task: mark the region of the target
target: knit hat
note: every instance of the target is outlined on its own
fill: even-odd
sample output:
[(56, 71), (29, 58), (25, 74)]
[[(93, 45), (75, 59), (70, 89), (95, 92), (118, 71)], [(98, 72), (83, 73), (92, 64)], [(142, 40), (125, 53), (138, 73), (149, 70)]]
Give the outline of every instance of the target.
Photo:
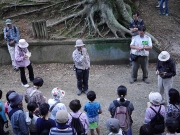
[(110, 118), (106, 120), (106, 126), (110, 132), (117, 133), (119, 132), (120, 127), (119, 123), (120, 123), (118, 119), (112, 118)]
[(80, 47), (85, 45), (81, 39), (77, 39), (79, 40), (76, 40), (76, 44), (75, 47)]
[(12, 92), (8, 97), (8, 98), (10, 101), (11, 108), (12, 107), (19, 105), (19, 103), (21, 103), (23, 99), (23, 95), (21, 95), (15, 92)]
[(68, 112), (64, 110), (59, 110), (56, 114), (56, 122), (60, 124), (64, 124), (68, 122)]
[(163, 51), (158, 55), (158, 59), (161, 61), (165, 61), (169, 60), (170, 56), (170, 55), (167, 51)]
[(57, 87), (52, 90), (52, 95), (53, 99), (57, 100), (61, 100), (65, 95), (65, 91), (61, 90), (61, 89)]
[(149, 95), (149, 100), (152, 104), (156, 105), (160, 105), (162, 101), (162, 97), (160, 93), (158, 92), (151, 92)]

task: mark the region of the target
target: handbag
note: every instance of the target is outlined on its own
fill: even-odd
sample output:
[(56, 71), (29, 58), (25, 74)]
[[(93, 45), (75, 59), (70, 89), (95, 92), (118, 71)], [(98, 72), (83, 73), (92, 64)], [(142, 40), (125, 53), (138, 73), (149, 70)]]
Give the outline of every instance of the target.
[(135, 55), (131, 53), (130, 56), (130, 57), (132, 61), (136, 61), (138, 57), (138, 55)]

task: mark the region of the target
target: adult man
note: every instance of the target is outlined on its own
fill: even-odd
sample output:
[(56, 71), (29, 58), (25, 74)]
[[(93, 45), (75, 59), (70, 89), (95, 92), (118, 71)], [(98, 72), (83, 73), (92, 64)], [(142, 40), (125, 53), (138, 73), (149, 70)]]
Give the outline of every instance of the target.
[(9, 19), (8, 19), (5, 21), (6, 23), (7, 28), (6, 26), (3, 31), (4, 33), (4, 38), (7, 42), (8, 51), (9, 51), (12, 62), (13, 69), (17, 71), (18, 69), (19, 68), (14, 65), (14, 61), (15, 53), (14, 55), (15, 50), (15, 46), (18, 42), (20, 38), (19, 32), (18, 28), (12, 25), (12, 21)]
[(133, 18), (133, 19), (130, 23), (129, 29), (130, 29), (132, 37), (132, 40), (136, 35), (140, 34), (138, 32), (138, 28), (142, 26), (144, 26), (144, 22), (142, 18), (141, 20), (139, 17), (139, 13), (137, 12), (133, 12), (132, 16)]
[[(139, 34), (138, 29), (140, 26), (144, 26), (144, 22), (142, 18), (141, 20), (139, 17), (139, 13), (137, 12), (133, 12), (132, 15), (133, 19), (131, 20), (129, 28), (131, 32), (132, 38), (132, 39)], [(130, 57), (130, 66), (132, 66), (132, 61)], [(131, 51), (130, 52), (131, 54)]]
[(80, 94), (84, 91), (87, 95), (88, 89), (88, 81), (89, 75), (90, 63), (90, 59), (88, 54), (86, 48), (84, 48), (84, 44), (85, 45), (81, 39), (77, 39), (79, 40), (76, 40), (76, 46), (75, 44), (76, 50), (75, 49), (72, 55), (73, 59), (73, 60), (75, 64), (76, 70), (77, 86), (78, 90), (77, 95), (82, 95)]
[(173, 82), (173, 76), (177, 75), (176, 74), (176, 69), (175, 62), (170, 58), (170, 54), (166, 51), (163, 51), (159, 54), (158, 59), (158, 60), (156, 68), (156, 73), (158, 76), (158, 89), (161, 95), (162, 95), (163, 101), (165, 104), (164, 91), (166, 95), (166, 98), (168, 104), (168, 98), (169, 100), (168, 93), (171, 88), (172, 88)]
[(141, 66), (141, 68), (143, 72), (143, 81), (148, 84), (149, 84), (149, 82), (147, 78), (148, 78), (148, 62), (149, 50), (153, 49), (152, 48), (152, 42), (150, 37), (146, 35), (145, 36), (145, 32), (146, 28), (142, 26), (138, 28), (139, 35), (136, 36), (132, 41), (130, 45), (132, 56), (133, 54), (136, 58), (136, 60), (133, 60), (132, 65), (132, 69), (130, 82), (131, 84), (135, 82), (134, 81), (138, 80), (137, 79), (137, 74), (140, 64)]

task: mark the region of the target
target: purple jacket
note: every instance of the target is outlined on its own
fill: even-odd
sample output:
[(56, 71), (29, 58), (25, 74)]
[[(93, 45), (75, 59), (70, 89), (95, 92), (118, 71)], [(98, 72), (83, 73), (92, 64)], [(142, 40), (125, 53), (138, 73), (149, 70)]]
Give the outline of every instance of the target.
[(29, 51), (28, 50), (27, 48), (20, 48), (17, 44), (15, 47), (15, 61), (14, 62), (15, 66), (20, 67), (26, 67), (30, 64), (30, 60), (28, 59), (26, 59), (24, 58), (25, 54)]

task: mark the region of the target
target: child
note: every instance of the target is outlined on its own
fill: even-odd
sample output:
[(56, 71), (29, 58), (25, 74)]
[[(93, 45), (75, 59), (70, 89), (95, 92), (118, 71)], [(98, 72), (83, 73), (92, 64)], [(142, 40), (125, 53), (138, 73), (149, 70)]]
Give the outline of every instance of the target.
[[(7, 128), (8, 126), (8, 121), (5, 114), (4, 106), (1, 100), (0, 102), (0, 134), (2, 135), (9, 134), (9, 132), (8, 131), (4, 131), (3, 129), (4, 127), (4, 125), (5, 123)], [(0, 90), (0, 101), (2, 97), (2, 90)]]
[(50, 118), (54, 120), (55, 120), (56, 116), (56, 113), (60, 110), (66, 110), (67, 112), (66, 106), (62, 103), (61, 102), (62, 99), (65, 95), (65, 91), (61, 90), (61, 89), (57, 87), (53, 89), (51, 93), (52, 94), (52, 98), (54, 99), (50, 99), (49, 98), (48, 103), (50, 107), (50, 114), (51, 112)]
[(87, 98), (91, 101), (87, 103), (86, 103), (84, 107), (84, 110), (87, 114), (89, 123), (89, 127), (91, 134), (92, 135), (94, 135), (94, 129), (96, 129), (97, 134), (100, 135), (100, 130), (98, 126), (99, 118), (99, 114), (103, 113), (102, 112), (101, 108), (100, 103), (93, 101), (96, 99), (96, 95), (94, 91), (89, 91), (87, 94)]
[(165, 125), (166, 125), (167, 132), (166, 135), (178, 135), (178, 133), (176, 133), (177, 129), (179, 123), (174, 119), (171, 118), (167, 118), (166, 121)]
[(56, 127), (55, 121), (49, 118), (49, 104), (45, 103), (44, 103), (40, 105), (39, 110), (41, 114), (41, 118), (38, 118), (36, 124), (38, 134), (40, 134), (40, 135), (44, 133), (45, 134), (49, 134), (49, 132), (52, 127)]
[(148, 124), (144, 124), (140, 127), (140, 131), (139, 135), (154, 135), (154, 133), (152, 127)]
[(38, 135), (36, 126), (36, 122), (38, 118), (34, 113), (38, 107), (39, 106), (35, 103), (37, 102), (30, 102), (29, 104), (28, 102), (27, 108), (29, 112), (26, 112), (26, 122), (29, 128), (30, 134), (31, 135)]
[[(7, 102), (5, 104), (5, 112), (7, 115), (9, 111), (10, 113), (11, 107), (10, 106), (10, 102), (9, 98), (8, 98), (11, 93), (16, 91), (12, 90), (11, 90), (6, 93), (6, 98)], [(8, 111), (8, 109), (9, 109), (9, 110)]]
[[(81, 104), (79, 100), (75, 99), (76, 100), (72, 100), (69, 105), (69, 108), (73, 111), (69, 113), (71, 117), (69, 121), (71, 126), (72, 127), (73, 127), (72, 120), (73, 116), (75, 118), (79, 118), (79, 119), (82, 124), (84, 131), (85, 129), (84, 133), (87, 134), (89, 129), (88, 127), (89, 125), (88, 119), (86, 114), (79, 111), (81, 107)], [(77, 130), (76, 128), (77, 133), (79, 133)]]
[(122, 131), (120, 127), (119, 120), (115, 118), (110, 118), (106, 120), (106, 126), (108, 129), (110, 133), (107, 135), (123, 135)]

